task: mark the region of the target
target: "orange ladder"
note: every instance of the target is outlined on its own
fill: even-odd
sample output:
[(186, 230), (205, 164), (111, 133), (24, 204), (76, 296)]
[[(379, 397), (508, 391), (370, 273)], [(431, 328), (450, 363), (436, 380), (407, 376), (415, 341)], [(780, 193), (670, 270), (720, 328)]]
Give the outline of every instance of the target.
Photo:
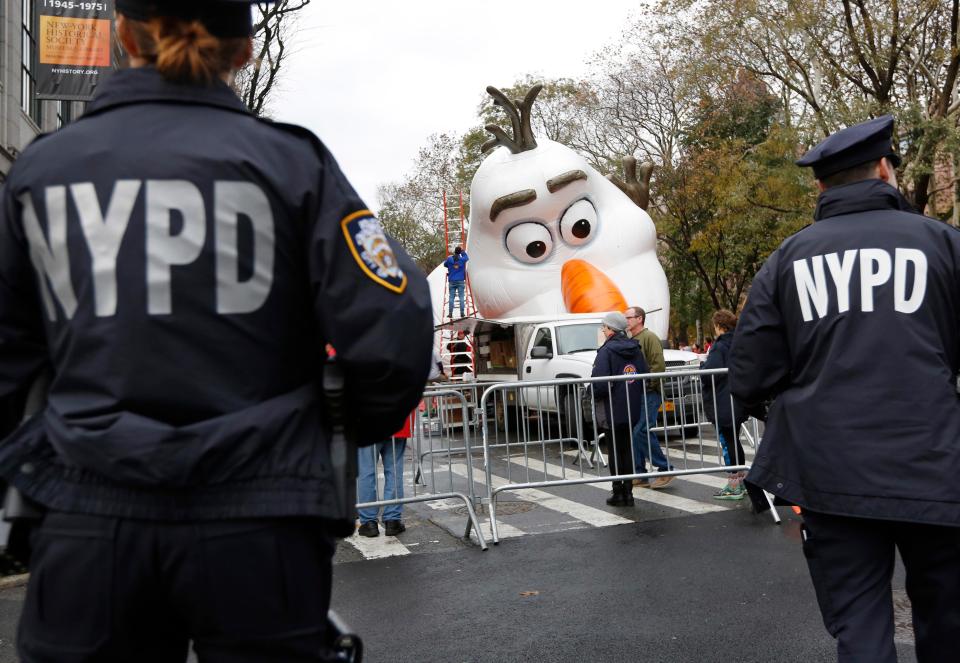
[[(451, 380), (462, 381), (467, 373), (461, 369), (467, 368), (471, 377), (475, 373), (473, 340), (468, 336), (459, 340), (454, 330), (445, 327), (441, 335), (441, 358)], [(456, 246), (465, 247), (467, 236), (467, 223), (464, 209), (462, 192), (458, 192), (455, 201), (448, 197), (447, 192), (442, 193), (446, 257), (453, 255)], [(464, 291), (464, 310), (467, 317), (475, 316), (476, 312), (470, 286), (468, 262), (467, 275)], [(451, 322), (449, 302), (450, 293), (449, 282), (445, 279), (443, 306), (443, 323)], [(452, 343), (466, 343), (468, 353), (454, 352), (450, 349)], [(455, 373), (454, 368), (461, 368), (460, 374)], [(459, 309), (459, 301), (455, 308)]]

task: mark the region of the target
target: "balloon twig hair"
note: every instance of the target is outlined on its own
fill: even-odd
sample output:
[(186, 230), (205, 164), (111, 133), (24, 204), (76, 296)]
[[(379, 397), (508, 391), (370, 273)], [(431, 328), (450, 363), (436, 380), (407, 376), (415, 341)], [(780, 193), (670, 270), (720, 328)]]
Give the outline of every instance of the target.
[(645, 162), (639, 166), (639, 174), (636, 158), (629, 156), (622, 159), (624, 175), (623, 180), (614, 175), (608, 175), (607, 179), (613, 183), (639, 207), (646, 211), (649, 204), (649, 183), (654, 165), (649, 162)]
[(511, 101), (505, 94), (495, 87), (489, 85), (486, 90), (494, 100), (495, 104), (506, 111), (512, 123), (513, 137), (509, 136), (501, 127), (491, 124), (485, 126), (486, 131), (495, 136), (482, 146), (482, 152), (485, 153), (494, 147), (500, 145), (507, 147), (514, 154), (535, 149), (537, 145), (531, 126), (531, 110), (535, 99), (544, 86), (536, 83), (527, 93), (522, 101)]

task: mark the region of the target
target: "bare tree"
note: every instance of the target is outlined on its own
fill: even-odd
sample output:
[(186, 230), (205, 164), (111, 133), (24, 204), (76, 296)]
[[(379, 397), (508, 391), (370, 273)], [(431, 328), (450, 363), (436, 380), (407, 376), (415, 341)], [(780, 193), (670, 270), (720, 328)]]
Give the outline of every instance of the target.
[[(427, 145), (421, 149), (410, 170), (402, 181), (381, 186), (378, 191), (380, 206), (378, 215), (386, 230), (402, 244), (422, 269), (428, 273), (446, 257), (443, 198), (445, 193), (448, 197), (448, 207), (456, 207), (459, 202), (458, 194), (467, 190), (475, 168), (465, 168), (466, 156), (463, 151), (463, 137), (453, 134), (436, 134), (429, 137)], [(479, 154), (479, 144), (476, 139), (482, 139), (481, 133), (474, 141)], [(469, 207), (465, 199), (464, 213), (469, 214)], [(454, 214), (453, 223), (459, 223), (459, 214)]]
[(246, 67), (238, 73), (235, 84), (237, 92), (248, 108), (257, 115), (263, 115), (267, 109), (270, 96), (278, 79), (279, 72), (289, 53), (288, 45), (290, 38), (295, 31), (296, 13), (308, 5), (311, 0), (280, 0), (274, 4), (257, 4), (253, 30), (253, 47), (254, 57)]

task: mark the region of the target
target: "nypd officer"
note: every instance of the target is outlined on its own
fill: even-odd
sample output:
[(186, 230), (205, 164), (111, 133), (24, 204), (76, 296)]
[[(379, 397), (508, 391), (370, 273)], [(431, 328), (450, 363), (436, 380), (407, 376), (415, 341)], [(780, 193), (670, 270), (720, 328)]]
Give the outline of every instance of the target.
[(838, 661), (865, 663), (896, 662), (891, 584), (896, 548), (906, 566), (906, 588), (912, 603), (917, 656), (921, 663), (956, 661), (960, 632), (960, 402), (955, 385), (960, 362), (960, 233), (941, 222), (917, 214), (897, 190), (896, 169), (900, 161), (891, 148), (893, 118), (886, 116), (844, 129), (824, 140), (796, 163), (813, 169), (820, 192), (814, 223), (783, 242), (756, 275), (734, 339), (729, 373), (732, 394), (750, 405), (775, 397), (768, 414), (766, 431), (748, 481), (804, 508), (803, 547), (826, 628), (838, 641)]
[(249, 1), (118, 0), (117, 34), (133, 65), (109, 78), (78, 122), (34, 142), (17, 161), (2, 193), (0, 241), (0, 411), (9, 414), (39, 373), (51, 372), (48, 406), (9, 436), (0, 449), (0, 475), (48, 511), (33, 537), (31, 576), (19, 631), (18, 651), (24, 663), (105, 661), (184, 662), (192, 640), (200, 661), (324, 661), (324, 627), (331, 587), (332, 519), (339, 516), (330, 451), (330, 420), (319, 385), (326, 342), (334, 346), (345, 376), (345, 422), (359, 441), (384, 439), (400, 426), (419, 398), (429, 370), (432, 319), (426, 280), (360, 200), (325, 147), (309, 131), (252, 117), (228, 85), (252, 53)]

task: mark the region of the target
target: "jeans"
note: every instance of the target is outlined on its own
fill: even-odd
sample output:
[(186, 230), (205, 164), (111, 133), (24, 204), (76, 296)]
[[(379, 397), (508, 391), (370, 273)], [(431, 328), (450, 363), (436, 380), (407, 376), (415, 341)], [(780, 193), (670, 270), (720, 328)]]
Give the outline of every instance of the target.
[[(661, 471), (668, 471), (674, 469), (669, 463), (660, 445), (657, 435), (650, 430), (657, 426), (658, 413), (662, 400), (660, 391), (646, 391), (645, 396), (645, 411), (639, 414), (637, 423), (633, 430), (633, 444), (636, 472), (641, 473), (646, 471), (646, 461), (649, 450), (653, 466)], [(648, 430), (649, 434), (649, 446), (648, 443)]]
[(465, 281), (449, 281), (449, 316), (452, 317), (454, 305), (454, 300), (455, 296), (459, 296), (460, 317), (464, 317), (465, 313)]
[[(717, 432), (723, 455), (724, 461), (726, 465), (740, 465), (745, 463), (745, 453), (739, 439), (739, 431), (728, 425), (715, 425)], [(732, 439), (735, 442), (733, 450), (734, 458), (731, 457), (731, 449), (729, 444)]]
[[(406, 442), (406, 438), (392, 438), (386, 441), (358, 449), (358, 503), (379, 501), (377, 495), (377, 457), (381, 458), (384, 470), (383, 501), (403, 498), (403, 459)], [(383, 521), (400, 520), (402, 515), (402, 505), (388, 505), (383, 508)], [(357, 509), (362, 523), (376, 522), (379, 508), (375, 507)]]

